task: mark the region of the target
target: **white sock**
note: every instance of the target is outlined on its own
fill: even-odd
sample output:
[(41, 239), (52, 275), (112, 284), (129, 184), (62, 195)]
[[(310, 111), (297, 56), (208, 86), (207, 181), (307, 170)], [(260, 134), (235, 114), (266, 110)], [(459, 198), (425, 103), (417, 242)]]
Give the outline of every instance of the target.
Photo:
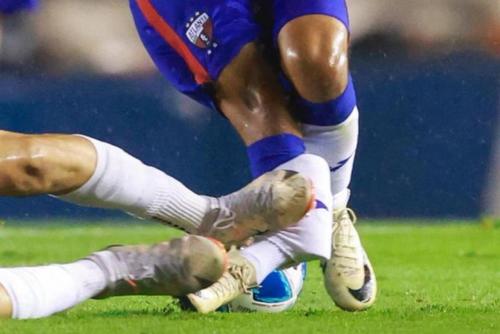
[(348, 187), (350, 183), (358, 140), (358, 127), (359, 113), (356, 107), (351, 115), (341, 124), (334, 126), (318, 126), (303, 124), (302, 128), (307, 150), (309, 153), (318, 155), (325, 159), (333, 170), (331, 173), (331, 189), (334, 196), (334, 209), (346, 207), (349, 196)]
[(45, 317), (68, 309), (99, 294), (106, 287), (106, 279), (104, 274), (97, 264), (88, 260), (81, 260), (73, 263), (61, 265), (52, 265), (36, 267), (10, 268), (0, 269), (0, 283), (6, 290), (11, 300), (13, 308), (13, 319), (29, 319)]
[(297, 263), (318, 258), (329, 259), (331, 254), (332, 210), (332, 196), (330, 190), (330, 175), (328, 166), (325, 160), (317, 156), (309, 154), (304, 154), (276, 168), (296, 171), (311, 178), (315, 187), (316, 198), (324, 204), (327, 208), (316, 208), (306, 215), (298, 224), (276, 233), (264, 236), (263, 239), (242, 250), (242, 255), (252, 263), (256, 270), (258, 283), (274, 270), (289, 262)]
[(249, 247), (245, 248), (240, 251), (241, 255), (251, 262), (256, 271), (257, 284), (259, 284), (272, 272), (290, 260), (289, 256), (281, 251), (274, 243), (266, 238), (257, 241)]
[(95, 207), (119, 209), (142, 218), (155, 218), (171, 226), (177, 227), (191, 233), (197, 229), (209, 208), (209, 200), (192, 192), (181, 183), (158, 169), (148, 166), (119, 148), (109, 144), (90, 138), (85, 137), (95, 146), (97, 154), (97, 165), (94, 174), (85, 184), (75, 191), (58, 198), (74, 203)]

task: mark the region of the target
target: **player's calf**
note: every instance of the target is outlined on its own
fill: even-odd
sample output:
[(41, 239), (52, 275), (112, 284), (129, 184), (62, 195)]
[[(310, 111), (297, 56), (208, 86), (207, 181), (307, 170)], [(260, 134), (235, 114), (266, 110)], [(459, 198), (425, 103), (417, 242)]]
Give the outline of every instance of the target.
[(1, 131), (0, 136), (0, 183), (0, 195), (30, 195), (50, 193), (55, 194), (72, 191), (88, 180), (94, 171), (95, 165), (95, 151), (91, 144), (81, 137), (65, 135), (27, 135)]

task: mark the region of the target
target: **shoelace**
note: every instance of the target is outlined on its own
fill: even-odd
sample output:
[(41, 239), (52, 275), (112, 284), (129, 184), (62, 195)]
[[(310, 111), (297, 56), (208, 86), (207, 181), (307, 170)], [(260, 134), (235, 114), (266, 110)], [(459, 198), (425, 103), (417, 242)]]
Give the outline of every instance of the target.
[(334, 234), (337, 234), (337, 238), (334, 240), (335, 246), (335, 253), (336, 257), (341, 258), (347, 259), (349, 261), (342, 261), (338, 265), (343, 268), (356, 270), (359, 268), (354, 266), (350, 265), (357, 260), (357, 256), (352, 254), (356, 248), (350, 241), (351, 236), (350, 232), (352, 227), (350, 226), (355, 224), (357, 220), (356, 215), (353, 210), (349, 208), (345, 208), (334, 212), (334, 220), (335, 224), (334, 229)]
[(233, 265), (229, 267), (229, 268), (227, 273), (223, 275), (221, 279), (209, 288), (219, 297), (223, 297), (234, 294), (235, 291), (240, 292), (249, 292), (250, 288), (248, 287), (247, 283), (250, 279), (250, 269), (245, 265)]
[(241, 290), (246, 293), (250, 291), (250, 289), (247, 282), (249, 282), (251, 278), (251, 270), (248, 265), (236, 265), (231, 267), (230, 266), (229, 272), (236, 280), (236, 281), (240, 283)]
[(343, 208), (345, 209), (341, 209), (334, 212), (334, 222), (339, 221), (343, 219), (350, 219), (350, 221), (353, 225), (356, 224), (357, 220), (357, 217), (355, 213), (352, 209), (348, 208)]

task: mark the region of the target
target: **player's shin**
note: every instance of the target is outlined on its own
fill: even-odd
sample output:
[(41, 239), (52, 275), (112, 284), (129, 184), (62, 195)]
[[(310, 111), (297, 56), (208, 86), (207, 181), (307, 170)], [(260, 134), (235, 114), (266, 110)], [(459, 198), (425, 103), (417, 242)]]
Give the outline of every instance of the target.
[(297, 173), (289, 171), (277, 171), (263, 175), (242, 189), (232, 194), (218, 198), (205, 197), (195, 194), (178, 181), (157, 169), (146, 165), (115, 146), (88, 138), (94, 146), (97, 153), (97, 165), (91, 178), (77, 190), (59, 197), (59, 198), (81, 205), (119, 209), (143, 218), (151, 218), (193, 234), (199, 234), (213, 237), (228, 245), (241, 241), (258, 233), (277, 230), (296, 222), (309, 210), (313, 196), (310, 180)]
[(349, 198), (349, 194), (347, 190), (351, 181), (351, 177), (357, 148), (359, 128), (358, 124), (359, 114), (357, 108), (355, 107), (349, 115), (342, 123), (334, 125), (321, 125), (303, 124), (302, 129), (304, 136), (304, 140), (308, 152), (320, 156), (326, 160), (329, 166), (331, 177), (331, 190), (335, 200), (333, 204), (334, 209), (345, 208)]
[(93, 145), (97, 154), (97, 163), (94, 173), (88, 181), (76, 190), (61, 196), (59, 198), (76, 204), (97, 207), (119, 209), (139, 217), (156, 219), (168, 225), (179, 228), (190, 233), (195, 233), (209, 209), (209, 200), (192, 192), (181, 183), (158, 169), (145, 165), (139, 160), (117, 147), (91, 138), (87, 138)]

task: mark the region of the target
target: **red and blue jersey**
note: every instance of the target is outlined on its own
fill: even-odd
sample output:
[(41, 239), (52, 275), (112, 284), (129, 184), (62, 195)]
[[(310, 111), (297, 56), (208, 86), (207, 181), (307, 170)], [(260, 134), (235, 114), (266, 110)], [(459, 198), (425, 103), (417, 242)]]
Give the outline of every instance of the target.
[[(243, 46), (258, 39), (274, 44), (280, 30), (289, 21), (301, 16), (313, 14), (321, 14), (335, 17), (348, 27), (349, 23), (345, 0), (217, 0), (130, 0), (130, 5), (141, 40), (161, 73), (180, 91), (207, 106), (214, 107), (210, 83), (216, 81), (220, 73), (240, 51)], [(267, 15), (260, 15), (263, 11)]]

